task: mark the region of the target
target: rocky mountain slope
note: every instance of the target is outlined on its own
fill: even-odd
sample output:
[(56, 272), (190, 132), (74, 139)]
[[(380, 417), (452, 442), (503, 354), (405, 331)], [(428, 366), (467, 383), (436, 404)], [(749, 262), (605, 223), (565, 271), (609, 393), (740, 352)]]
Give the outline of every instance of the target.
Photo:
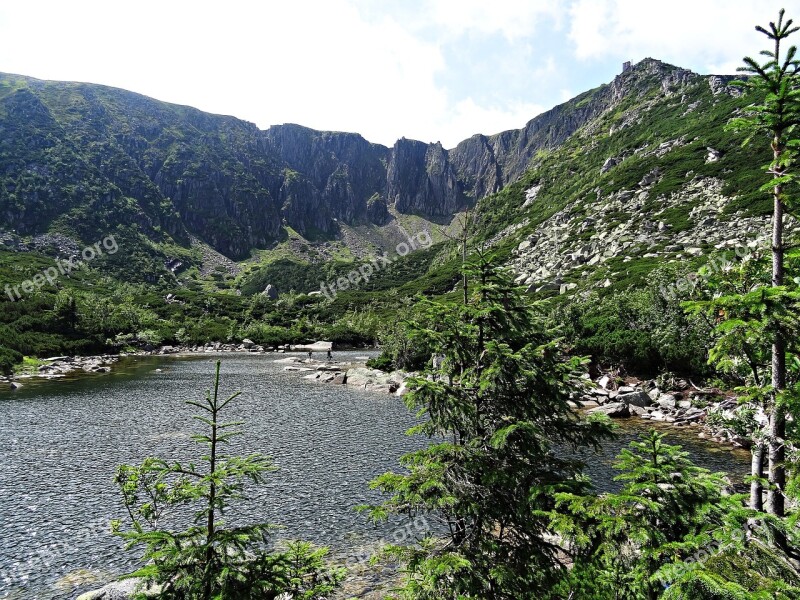
[(262, 131), (249, 122), (161, 102), (127, 91), (90, 84), (42, 81), (15, 75), (0, 75), (0, 206), (4, 227), (24, 237), (55, 230), (89, 240), (122, 224), (132, 226), (155, 243), (169, 239), (185, 247), (191, 234), (232, 259), (247, 258), (253, 248), (266, 248), (291, 228), (306, 237), (337, 237), (341, 225), (386, 225), (396, 213), (446, 218), (519, 176), (536, 151), (562, 141), (594, 108), (578, 110), (568, 118), (561, 118), (559, 108), (531, 122), (525, 129), (492, 136), (475, 136), (449, 151), (438, 145), (401, 138), (392, 148), (370, 143), (357, 134), (317, 131), (296, 125), (278, 125)]
[[(731, 77), (703, 76), (648, 58), (612, 81), (562, 106), (562, 119), (577, 114), (573, 133), (552, 142), (548, 151), (535, 154), (523, 176), (500, 193), (485, 199), (478, 208), (483, 225), (477, 241), (505, 252), (519, 279), (530, 291), (565, 293), (589, 287), (622, 287), (642, 280), (650, 270), (667, 262), (700, 265), (714, 255), (742, 256), (765, 245), (771, 211), (770, 197), (758, 189), (766, 181), (763, 166), (769, 162), (768, 140), (757, 140), (742, 148), (743, 136), (725, 128), (731, 117), (756, 99), (744, 97), (738, 88), (729, 85)], [(797, 221), (787, 216), (788, 231), (797, 232)]]
[(698, 256), (711, 247), (746, 243), (762, 232), (766, 205), (758, 199), (759, 165), (767, 162), (757, 148), (742, 149), (736, 136), (723, 130), (729, 117), (750, 102), (725, 77), (700, 75), (647, 58), (606, 85), (587, 92), (531, 120), (524, 128), (490, 136), (476, 135), (451, 148), (401, 138), (392, 148), (368, 142), (358, 134), (317, 131), (289, 123), (260, 130), (252, 123), (165, 103), (122, 90), (89, 84), (42, 81), (15, 75), (0, 75), (0, 239), (12, 248), (54, 233), (89, 243), (113, 232), (172, 266), (217, 253), (238, 261), (287, 238), (305, 240), (323, 249), (336, 239), (347, 249), (381, 246), (381, 232), (401, 224), (406, 217), (444, 223), (479, 199), (479, 242), (506, 249), (510, 262), (532, 289), (569, 289), (588, 276), (594, 285), (606, 285), (630, 275), (629, 262)]

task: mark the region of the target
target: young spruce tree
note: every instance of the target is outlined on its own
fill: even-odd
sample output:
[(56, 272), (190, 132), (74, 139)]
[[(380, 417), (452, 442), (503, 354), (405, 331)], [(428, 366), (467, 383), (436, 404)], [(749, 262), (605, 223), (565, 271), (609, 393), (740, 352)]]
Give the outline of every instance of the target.
[[(220, 361), (217, 360), (213, 391), (207, 391), (203, 402), (187, 401), (203, 413), (194, 417), (207, 428), (207, 432), (192, 436), (194, 440), (208, 449), (200, 458), (200, 465), (166, 461), (158, 458), (148, 458), (139, 466), (122, 465), (117, 470), (116, 481), (122, 492), (129, 519), (129, 529), (124, 531), (122, 521), (113, 522), (113, 529), (132, 546), (144, 546), (143, 567), (130, 576), (142, 578), (158, 590), (156, 597), (165, 600), (270, 600), (287, 593), (292, 598), (310, 600), (323, 597), (336, 588), (344, 575), (343, 569), (327, 567), (324, 559), (327, 549), (316, 549), (306, 542), (289, 542), (284, 550), (270, 550), (270, 533), (274, 527), (264, 523), (226, 528), (222, 516), (233, 500), (244, 499), (244, 486), (246, 482), (261, 483), (265, 474), (275, 469), (270, 460), (261, 454), (251, 454), (245, 457), (224, 455), (222, 449), (238, 431), (239, 422), (220, 422), (220, 414), (240, 393), (235, 393), (223, 400), (219, 397)], [(179, 531), (163, 528), (163, 521), (179, 507), (188, 507), (194, 516), (188, 529)]]
[(652, 430), (649, 435), (622, 450), (613, 467), (621, 473), (614, 479), (624, 486), (619, 492), (600, 495), (559, 494), (558, 498), (563, 514), (555, 513), (554, 522), (564, 539), (570, 542), (575, 563), (569, 578), (558, 587), (557, 594), (547, 598), (575, 598), (621, 600), (655, 600), (668, 584), (655, 575), (666, 564), (684, 559), (709, 540), (709, 532), (720, 525), (727, 508), (736, 507), (735, 501), (722, 495), (725, 477), (695, 466), (680, 447), (664, 443), (662, 435)]
[(416, 546), (389, 549), (405, 564), (406, 580), (399, 597), (410, 599), (447, 599), (520, 600), (538, 597), (561, 576), (560, 550), (549, 535), (550, 512), (557, 492), (582, 490), (581, 464), (570, 456), (570, 450), (595, 446), (611, 429), (603, 422), (585, 420), (567, 404), (579, 384), (583, 363), (579, 358), (566, 359), (532, 303), (513, 284), (508, 273), (484, 261), (468, 270), (471, 294), (466, 304), (448, 304), (422, 300), (427, 325), (411, 325), (411, 339), (433, 349), (441, 360), (412, 382), (406, 401), (424, 420), (410, 431), (433, 439), (428, 448), (405, 455), (400, 461), (407, 472), (384, 474), (373, 481), (372, 486), (392, 496), (380, 506), (372, 508), (373, 517), (422, 514), (442, 526)]

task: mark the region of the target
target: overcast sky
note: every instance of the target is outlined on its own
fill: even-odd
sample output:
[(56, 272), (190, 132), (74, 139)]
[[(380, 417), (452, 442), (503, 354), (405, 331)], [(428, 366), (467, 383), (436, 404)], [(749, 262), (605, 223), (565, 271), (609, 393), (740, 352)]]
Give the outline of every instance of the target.
[(781, 5), (800, 20), (800, 1), (689, 0), (652, 1), (642, 0), (329, 0), (240, 1), (4, 0), (0, 1), (0, 71), (49, 79), (87, 81), (120, 87), (158, 98), (252, 121), (262, 128), (289, 121), (319, 129), (361, 132), (368, 140), (390, 145), (400, 136), (443, 143), (447, 148), (477, 132), (488, 134), (522, 126), (535, 115), (592, 87), (608, 82), (621, 70), (621, 62), (650, 56), (703, 73), (733, 73), (745, 54), (756, 54), (765, 44), (753, 27), (775, 18)]

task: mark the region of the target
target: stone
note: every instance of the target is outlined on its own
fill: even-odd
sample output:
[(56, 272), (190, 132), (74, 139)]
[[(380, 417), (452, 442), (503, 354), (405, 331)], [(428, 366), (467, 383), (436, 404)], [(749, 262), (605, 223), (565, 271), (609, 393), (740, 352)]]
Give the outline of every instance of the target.
[(643, 408), (651, 405), (653, 401), (648, 394), (642, 391), (636, 391), (631, 393), (622, 393), (617, 397), (617, 401), (627, 405), (631, 405)]
[(365, 367), (356, 367), (346, 371), (346, 383), (353, 386), (365, 388), (371, 385), (384, 385), (391, 383), (391, 377), (382, 371)]
[(626, 394), (635, 392), (636, 390), (635, 388), (631, 386), (624, 385), (619, 387), (617, 391), (618, 391), (619, 394)]
[(630, 416), (629, 406), (621, 402), (612, 402), (614, 403), (609, 403), (590, 409), (588, 412), (593, 414), (598, 413), (605, 414), (612, 418), (622, 418)]
[(572, 283), (566, 283), (561, 285), (559, 291), (560, 295), (562, 295), (577, 288), (579, 286), (575, 283), (570, 282)]
[(262, 296), (265, 296), (273, 300), (278, 299), (279, 295), (277, 288), (271, 284), (268, 284), (262, 293)]
[(16, 390), (22, 388), (23, 386), (24, 385), (16, 381), (12, 381), (9, 385), (12, 390)]
[(601, 168), (600, 172), (601, 174), (605, 173), (618, 164), (618, 159), (614, 157), (608, 157), (604, 162)]
[(393, 394), (397, 391), (398, 387), (395, 383), (384, 383), (382, 384), (368, 384), (365, 386), (365, 390), (373, 392), (385, 393), (389, 394)]
[(658, 405), (662, 408), (667, 409), (676, 409), (677, 399), (674, 394), (660, 394), (656, 401)]
[(97, 590), (92, 591), (79, 595), (76, 600), (129, 600), (138, 594), (143, 593), (148, 597), (156, 597), (160, 592), (160, 586), (143, 587), (145, 583), (143, 579), (139, 578), (132, 578), (113, 582)]

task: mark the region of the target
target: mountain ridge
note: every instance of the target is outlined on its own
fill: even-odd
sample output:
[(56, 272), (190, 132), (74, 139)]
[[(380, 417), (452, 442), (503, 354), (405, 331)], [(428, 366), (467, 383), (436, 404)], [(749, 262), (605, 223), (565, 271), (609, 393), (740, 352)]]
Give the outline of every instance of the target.
[[(61, 143), (73, 170), (81, 173), (81, 180), (96, 178), (105, 195), (134, 199), (139, 209), (129, 216), (153, 239), (159, 229), (183, 245), (194, 234), (217, 250), (235, 259), (246, 258), (252, 248), (264, 248), (280, 237), (286, 224), (302, 234), (316, 232), (335, 237), (338, 223), (385, 225), (391, 218), (389, 207), (401, 213), (437, 217), (451, 216), (520, 176), (537, 150), (561, 143), (593, 112), (579, 106), (569, 120), (564, 120), (566, 102), (530, 120), (524, 128), (491, 135), (476, 134), (447, 151), (441, 144), (399, 138), (391, 148), (368, 141), (358, 133), (320, 131), (294, 124), (275, 125), (263, 130), (236, 117), (206, 113), (189, 106), (166, 103), (123, 89), (93, 84), (47, 81), (0, 73), (0, 125), (5, 135), (0, 167), (6, 178), (15, 175), (8, 148), (15, 117), (29, 122), (18, 134), (29, 150), (32, 141)], [(39, 233), (42, 219), (26, 218), (25, 209), (37, 204), (37, 189), (28, 197), (14, 185), (15, 202), (10, 202), (7, 185), (1, 189), (0, 207), (10, 225), (24, 235)], [(60, 207), (57, 201), (44, 212), (45, 220), (54, 220), (75, 207), (72, 202)], [(50, 195), (68, 196), (63, 189), (82, 184), (68, 179)], [(34, 155), (26, 166), (47, 160)]]

